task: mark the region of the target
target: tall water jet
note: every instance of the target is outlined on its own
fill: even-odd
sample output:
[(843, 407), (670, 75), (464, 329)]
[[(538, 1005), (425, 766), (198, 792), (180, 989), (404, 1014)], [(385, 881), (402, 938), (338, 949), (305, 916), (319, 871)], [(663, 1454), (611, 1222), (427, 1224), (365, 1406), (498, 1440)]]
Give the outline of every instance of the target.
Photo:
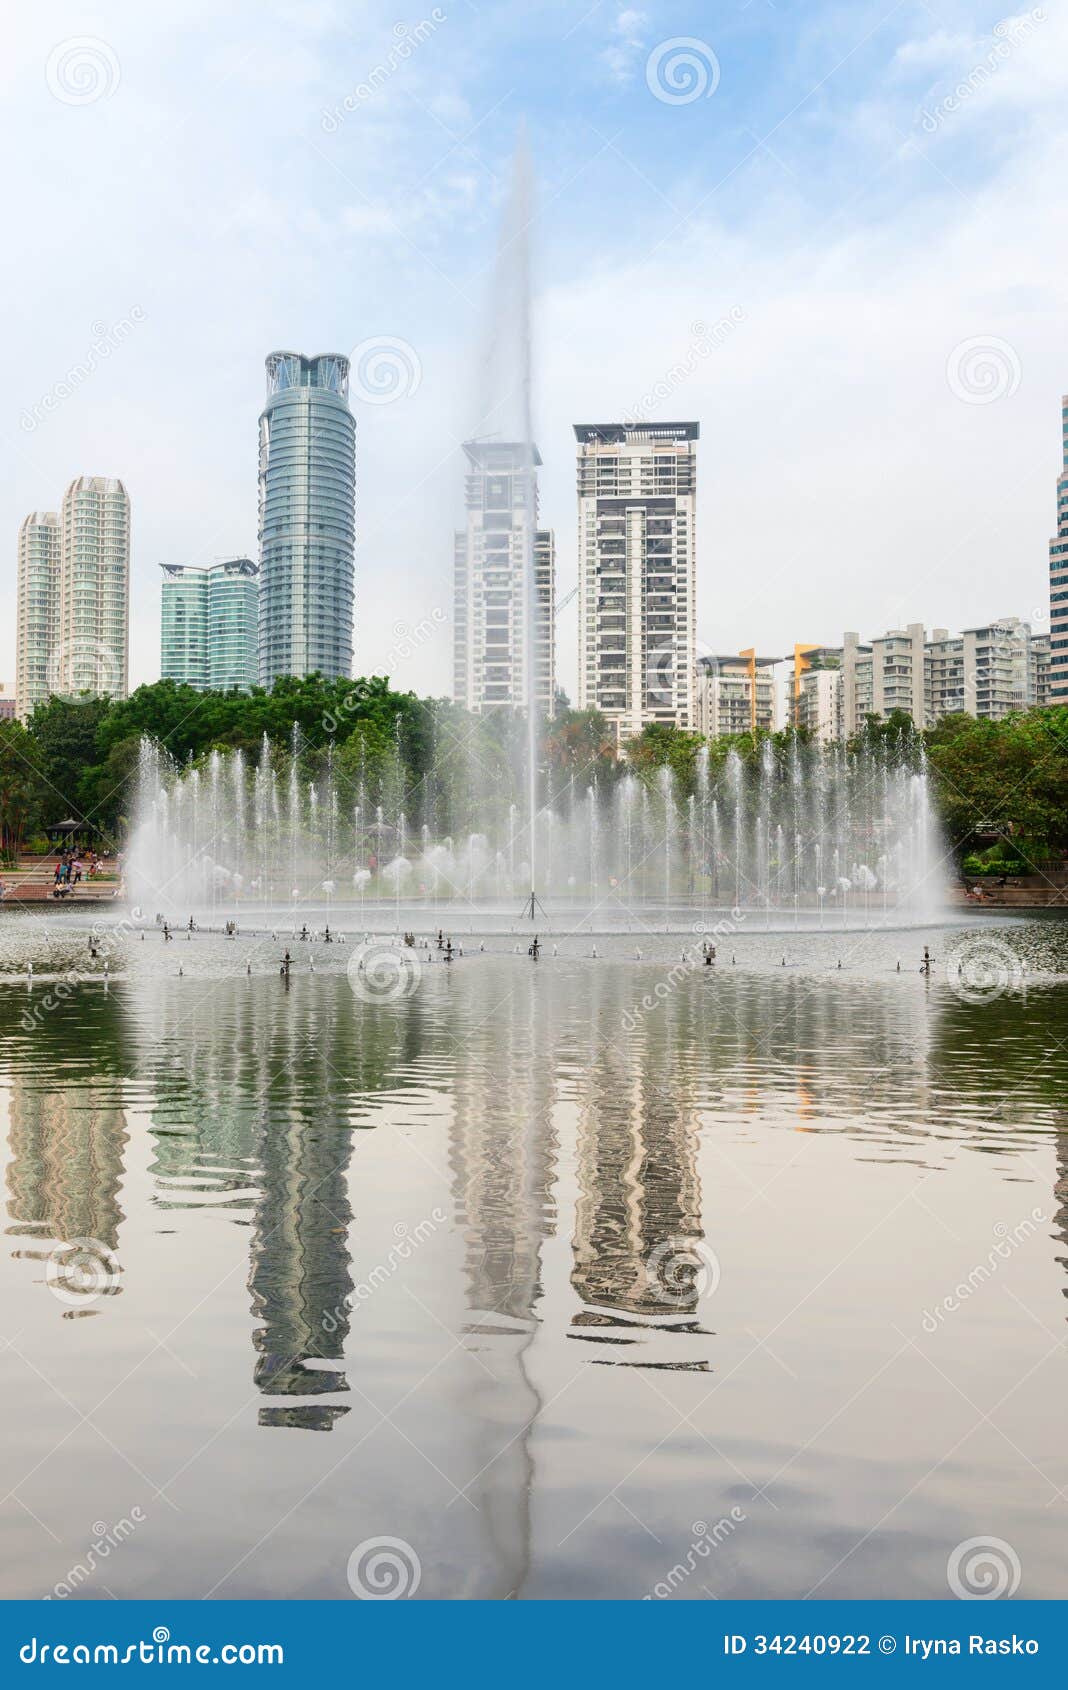
[(296, 739), (281, 788), (271, 762), (280, 752), (264, 742), (256, 766), (242, 754), (213, 751), (200, 766), (179, 767), (149, 740), (141, 748), (134, 828), (125, 868), (132, 902), (178, 915), (252, 903), (320, 902), (328, 881), (330, 904), (379, 900), (399, 920), (407, 894), (478, 906), (540, 903), (543, 893), (593, 910), (609, 890), (614, 908), (647, 920), (671, 908), (732, 906), (761, 913), (765, 925), (801, 925), (802, 917), (832, 915), (834, 924), (885, 922), (894, 911), (929, 918), (941, 895), (939, 834), (922, 757), (912, 745), (841, 748), (768, 741), (744, 756), (733, 747), (714, 771), (700, 762), (689, 780), (683, 771), (608, 768), (566, 782), (525, 820), (527, 768), (493, 765), (480, 797), (445, 742), (433, 779), (433, 820), (415, 807), (427, 784), (400, 779), (401, 746), (382, 779), (327, 757), (318, 782), (301, 780)]
[(510, 555), (519, 572), (519, 592), (512, 604), (509, 685), (485, 689), (488, 700), (505, 692), (504, 702), (525, 717), (523, 744), (523, 809), (527, 839), (528, 884), (525, 889), (524, 914), (533, 919), (539, 906), (538, 801), (538, 751), (541, 735), (540, 705), (551, 709), (552, 699), (540, 699), (539, 634), (543, 622), (553, 614), (552, 602), (540, 602), (537, 563), (537, 462), (533, 421), (530, 232), (533, 210), (532, 171), (524, 134), (519, 135), (511, 189), (501, 228), (483, 372), (480, 412), (483, 441), (473, 441), (465, 448), (474, 466), (491, 463), (493, 439), (501, 439), (498, 468), (507, 470), (512, 492), (507, 522), (514, 533), (518, 522), (518, 546)]

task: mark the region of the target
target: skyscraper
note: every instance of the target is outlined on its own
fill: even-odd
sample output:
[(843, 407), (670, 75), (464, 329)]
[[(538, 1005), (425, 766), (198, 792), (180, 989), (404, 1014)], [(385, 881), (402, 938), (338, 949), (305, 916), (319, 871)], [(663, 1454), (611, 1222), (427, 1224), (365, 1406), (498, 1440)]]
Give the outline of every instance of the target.
[(161, 676), (205, 691), (252, 687), (258, 680), (258, 568), (250, 559), (236, 558), (204, 568), (180, 565), (161, 565), (163, 576), (161, 603)]
[(52, 694), (88, 693), (125, 698), (128, 686), (128, 646), (130, 530), (130, 501), (121, 480), (85, 475), (69, 484), (59, 513), (35, 512), (22, 523), (19, 539), (17, 660), (16, 688), (19, 714), (25, 719), (38, 701)]
[(528, 626), (526, 558), (532, 548), (534, 576), (534, 702), (539, 713), (551, 716), (555, 693), (555, 548), (553, 531), (537, 529), (537, 467), (542, 461), (536, 449), (517, 442), (471, 440), (463, 444), (468, 463), (466, 487), (467, 528), (455, 535), (454, 701), (477, 713), (494, 708), (524, 708), (527, 702)]
[(1068, 394), (1062, 398), (1062, 469), (1057, 481), (1057, 534), (1050, 544), (1050, 659), (1049, 702), (1054, 705), (1068, 705)]
[(329, 678), (351, 676), (353, 651), (355, 450), (355, 422), (348, 405), (349, 360), (333, 353), (309, 358), (294, 352), (273, 352), (266, 360), (267, 400), (259, 422), (259, 531), (261, 562), (259, 614), (259, 671), (261, 683), (269, 687), (278, 676), (320, 673)]
[(664, 722), (688, 728), (694, 724), (696, 543), (695, 536), (697, 422), (574, 425), (578, 448), (579, 655), (578, 708), (599, 708), (612, 722), (621, 741), (640, 732), (647, 723)]
[(58, 639), (60, 582), (60, 527), (57, 513), (40, 511), (29, 514), (20, 526), (18, 544), (16, 632), (16, 712), (23, 719), (29, 719), (37, 703), (47, 698), (49, 692), (48, 675), (49, 659)]

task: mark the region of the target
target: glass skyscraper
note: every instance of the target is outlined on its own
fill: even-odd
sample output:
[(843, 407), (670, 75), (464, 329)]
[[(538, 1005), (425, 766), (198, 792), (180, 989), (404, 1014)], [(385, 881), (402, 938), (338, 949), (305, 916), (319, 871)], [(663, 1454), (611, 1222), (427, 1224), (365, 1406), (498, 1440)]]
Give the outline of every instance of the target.
[(348, 405), (349, 360), (337, 354), (309, 357), (293, 352), (274, 352), (266, 359), (267, 399), (259, 424), (259, 530), (261, 561), (259, 616), (259, 676), (266, 687), (283, 675), (303, 676), (317, 671), (330, 678), (351, 676), (353, 653), (355, 452), (355, 423)]
[(258, 680), (258, 569), (250, 559), (236, 558), (204, 568), (164, 564), (161, 606), (161, 676), (203, 690), (223, 690), (252, 687)]

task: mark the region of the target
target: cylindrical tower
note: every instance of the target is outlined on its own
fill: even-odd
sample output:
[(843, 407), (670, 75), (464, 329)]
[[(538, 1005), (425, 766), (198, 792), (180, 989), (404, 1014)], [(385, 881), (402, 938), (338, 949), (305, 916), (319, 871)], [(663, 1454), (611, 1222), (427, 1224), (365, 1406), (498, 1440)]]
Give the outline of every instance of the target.
[(269, 687), (279, 675), (303, 676), (317, 671), (330, 678), (351, 676), (353, 653), (355, 454), (355, 423), (348, 405), (348, 359), (335, 353), (310, 357), (291, 352), (273, 352), (266, 360), (267, 398), (259, 425), (259, 532), (261, 563), (259, 615), (259, 669), (261, 683)]

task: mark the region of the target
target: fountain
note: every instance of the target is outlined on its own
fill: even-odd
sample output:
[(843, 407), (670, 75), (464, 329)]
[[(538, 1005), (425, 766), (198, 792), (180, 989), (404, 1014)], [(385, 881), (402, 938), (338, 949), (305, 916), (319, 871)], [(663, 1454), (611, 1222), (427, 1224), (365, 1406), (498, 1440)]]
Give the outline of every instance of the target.
[(379, 910), (397, 928), (434, 904), (468, 911), (529, 909), (534, 868), (537, 901), (596, 926), (693, 925), (693, 912), (733, 907), (758, 917), (763, 926), (867, 925), (895, 919), (927, 920), (941, 902), (940, 847), (922, 755), (911, 746), (820, 747), (788, 735), (745, 756), (735, 747), (713, 759), (703, 747), (690, 783), (663, 767), (647, 779), (621, 764), (615, 779), (553, 781), (543, 774), (534, 792), (534, 825), (520, 830), (516, 823), (530, 799), (525, 755), (504, 780), (500, 769), (451, 786), (445, 760), (408, 782), (399, 756), (369, 793), (360, 774), (357, 792), (336, 758), (317, 754), (322, 772), (307, 779), (300, 752), (262, 745), (255, 767), (242, 753), (213, 752), (203, 768), (177, 768), (152, 741), (142, 742), (134, 826), (125, 874), (132, 903), (179, 914), (318, 905), (326, 898), (338, 913)]

